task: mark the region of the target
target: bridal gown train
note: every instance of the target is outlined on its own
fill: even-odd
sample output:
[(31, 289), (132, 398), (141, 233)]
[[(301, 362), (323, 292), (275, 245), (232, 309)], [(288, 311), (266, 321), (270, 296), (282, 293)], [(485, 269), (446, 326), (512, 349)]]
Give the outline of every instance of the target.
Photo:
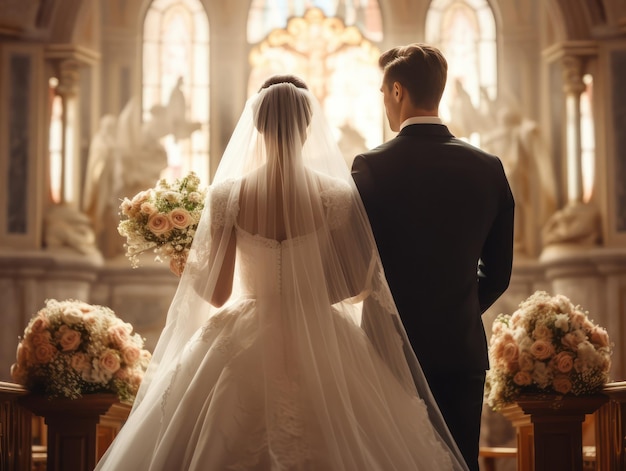
[[(233, 470), (381, 471), (450, 470), (454, 459), (433, 430), (424, 401), (404, 388), (383, 360), (362, 328), (341, 309), (328, 303), (323, 268), (314, 266), (319, 263), (319, 246), (341, 222), (344, 207), (340, 192), (327, 200), (329, 219), (316, 233), (279, 241), (251, 234), (234, 223), (237, 247), (238, 273), (243, 291), (232, 301), (207, 320), (188, 341), (171, 371), (154, 380), (100, 464), (104, 470), (220, 471)], [(303, 284), (293, 282), (307, 277), (308, 292), (293, 292)]]

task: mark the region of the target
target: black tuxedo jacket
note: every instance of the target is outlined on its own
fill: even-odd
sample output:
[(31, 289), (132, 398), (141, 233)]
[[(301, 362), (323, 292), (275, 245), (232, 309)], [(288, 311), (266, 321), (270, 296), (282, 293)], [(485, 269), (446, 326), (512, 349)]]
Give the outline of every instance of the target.
[[(508, 287), (512, 268), (514, 200), (500, 159), (454, 137), (443, 124), (414, 124), (406, 127), (391, 141), (355, 158), (352, 173), (368, 214), (390, 288), (413, 348), (426, 374), (430, 371), (478, 371), (488, 369), (487, 343), (481, 315)], [(476, 272), (480, 259), (481, 275)]]

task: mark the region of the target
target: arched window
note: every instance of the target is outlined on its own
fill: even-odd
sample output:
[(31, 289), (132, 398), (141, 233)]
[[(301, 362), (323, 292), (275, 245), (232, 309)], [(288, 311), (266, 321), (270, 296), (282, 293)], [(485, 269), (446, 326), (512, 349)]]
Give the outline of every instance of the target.
[(425, 34), (426, 42), (435, 45), (442, 50), (448, 61), (448, 81), (440, 107), (440, 113), (444, 121), (451, 121), (451, 106), (460, 106), (461, 100), (459, 93), (461, 89), (467, 94), (465, 99), (470, 99), (476, 109), (488, 107), (496, 98), (497, 86), (497, 52), (495, 18), (490, 6), (486, 0), (432, 0), (426, 17)]
[(168, 178), (174, 178), (193, 170), (206, 182), (209, 177), (209, 125), (209, 28), (208, 19), (204, 8), (199, 0), (154, 0), (147, 12), (144, 23), (143, 38), (142, 105), (143, 120), (150, 120), (150, 109), (158, 105), (167, 107), (188, 123), (198, 123), (200, 128), (191, 132), (192, 127), (188, 127), (187, 132), (183, 129), (177, 137), (170, 133), (162, 140), (168, 154), (168, 166), (164, 176)]
[(381, 77), (377, 62), (380, 51), (374, 42), (382, 39), (382, 24), (378, 2), (373, 0), (313, 1), (253, 0), (248, 18), (248, 41), (254, 45), (250, 53), (251, 73), (249, 81), (249, 94), (253, 94), (268, 76), (279, 73), (292, 73), (304, 79), (320, 102), (333, 129), (348, 165), (355, 155), (381, 143), (383, 138), (384, 117), (382, 99), (378, 93)]

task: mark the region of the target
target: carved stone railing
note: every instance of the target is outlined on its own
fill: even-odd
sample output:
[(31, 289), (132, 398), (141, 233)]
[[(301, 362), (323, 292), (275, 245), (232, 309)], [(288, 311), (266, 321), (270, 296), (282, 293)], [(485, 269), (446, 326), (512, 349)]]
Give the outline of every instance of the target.
[(0, 471), (22, 471), (31, 469), (31, 421), (32, 417), (30, 413), (17, 405), (17, 400), (27, 394), (27, 390), (16, 384), (0, 382)]

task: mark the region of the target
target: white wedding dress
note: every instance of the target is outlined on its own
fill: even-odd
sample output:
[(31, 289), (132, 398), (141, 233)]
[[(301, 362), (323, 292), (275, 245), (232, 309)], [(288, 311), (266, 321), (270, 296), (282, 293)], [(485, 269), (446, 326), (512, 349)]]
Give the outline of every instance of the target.
[[(322, 153), (299, 151), (300, 142), (271, 153), (292, 156), (286, 161), (257, 160), (263, 149), (254, 149), (248, 162), (240, 157), (270, 132), (266, 123), (253, 122), (254, 106), (248, 105), (231, 142), (240, 146), (226, 151), (213, 185), (162, 335), (128, 421), (95, 470), (100, 471), (428, 471), (467, 469), (446, 427), (410, 348), (393, 302), (358, 193), (332, 139), (309, 134), (308, 143), (332, 142), (338, 156), (328, 164), (328, 148)], [(301, 136), (284, 131), (301, 111), (295, 104), (286, 106), (278, 100), (286, 97), (314, 102), (309, 93), (282, 84), (258, 95), (274, 99), (271, 117), (281, 125), (281, 135)], [(230, 265), (228, 253), (233, 240), (236, 247), (232, 291), (225, 305), (217, 309), (208, 302), (218, 289), (220, 278)], [(310, 133), (316, 130), (315, 123), (309, 125)]]

